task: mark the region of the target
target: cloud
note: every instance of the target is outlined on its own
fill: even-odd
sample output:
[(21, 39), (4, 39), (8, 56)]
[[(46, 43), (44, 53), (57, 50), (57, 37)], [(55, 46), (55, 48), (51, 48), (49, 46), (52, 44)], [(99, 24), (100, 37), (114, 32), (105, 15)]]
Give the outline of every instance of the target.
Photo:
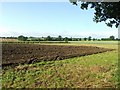
[(45, 32), (41, 31), (43, 32), (28, 31), (30, 32), (26, 31), (23, 32), (23, 30), (19, 30), (15, 28), (11, 28), (5, 27), (1, 26), (3, 27), (0, 27), (0, 36), (4, 37), (7, 36), (15, 36), (24, 35), (29, 37), (30, 36), (39, 37), (46, 36), (51, 35), (49, 36), (58, 37), (56, 36), (60, 35), (64, 37), (76, 37), (80, 38), (81, 37), (82, 38), (92, 36), (94, 38), (107, 38), (112, 35), (114, 35), (117, 39), (118, 35), (118, 30), (108, 30), (100, 31), (96, 30), (96, 32), (94, 31), (89, 31), (91, 30), (87, 31), (80, 31), (74, 32), (76, 31), (70, 31), (70, 32), (67, 30), (63, 31), (49, 32), (51, 31), (46, 32), (48, 31)]
[(82, 31), (78, 32), (69, 32), (61, 33), (61, 35), (71, 37), (80, 37), (78, 38), (83, 37), (81, 38), (86, 37), (92, 36), (94, 38), (102, 38), (102, 37), (106, 38), (112, 35), (115, 35), (113, 36), (118, 37), (118, 31), (116, 30), (111, 30), (107, 31), (109, 30), (102, 31), (98, 31), (98, 29), (95, 33), (95, 31), (92, 31), (88, 30), (90, 31), (86, 31), (82, 32), (84, 31), (80, 32)]
[(15, 31), (15, 30), (2, 26), (1, 28), (0, 26), (0, 36), (4, 37), (5, 36), (18, 36), (19, 34), (20, 33)]

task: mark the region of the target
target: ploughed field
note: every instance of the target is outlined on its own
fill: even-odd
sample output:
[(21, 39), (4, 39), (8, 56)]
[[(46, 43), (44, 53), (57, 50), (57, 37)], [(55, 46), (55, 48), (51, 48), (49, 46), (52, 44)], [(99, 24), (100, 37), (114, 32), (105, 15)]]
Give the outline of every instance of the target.
[(74, 57), (81, 56), (89, 55), (94, 54), (100, 53), (113, 50), (114, 49), (109, 49), (97, 47), (91, 46), (73, 46), (57, 45), (47, 45), (31, 44), (3, 44), (2, 47), (2, 55), (3, 53), (2, 60), (3, 60), (2, 63), (3, 66), (13, 65), (24, 64), (26, 63), (29, 64), (36, 62), (42, 61), (59, 60), (61, 60)]

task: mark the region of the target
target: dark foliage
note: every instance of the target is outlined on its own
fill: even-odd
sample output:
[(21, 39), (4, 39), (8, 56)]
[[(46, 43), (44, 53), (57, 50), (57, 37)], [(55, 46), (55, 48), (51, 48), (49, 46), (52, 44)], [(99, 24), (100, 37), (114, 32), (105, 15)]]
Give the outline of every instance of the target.
[[(96, 23), (104, 21), (107, 26), (112, 27), (114, 24), (116, 28), (118, 28), (120, 21), (120, 2), (82, 2), (80, 8), (84, 10), (85, 8), (87, 10), (89, 7), (90, 5), (90, 8), (95, 10), (94, 15), (93, 21), (97, 22)], [(81, 0), (77, 0), (79, 1)]]

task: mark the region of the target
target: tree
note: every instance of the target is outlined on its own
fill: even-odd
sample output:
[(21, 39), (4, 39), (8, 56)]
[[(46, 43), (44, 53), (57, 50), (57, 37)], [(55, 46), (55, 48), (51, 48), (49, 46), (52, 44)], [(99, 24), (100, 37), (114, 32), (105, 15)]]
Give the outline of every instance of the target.
[(20, 35), (19, 37), (18, 35), (18, 40), (25, 41), (29, 38), (22, 35)]
[(52, 41), (52, 37), (51, 36), (47, 36), (46, 40), (48, 41)]
[(82, 39), (84, 39), (85, 42), (87, 39), (86, 37)]
[(59, 35), (58, 37), (58, 41), (62, 41), (62, 36)]
[[(114, 24), (116, 28), (118, 28), (120, 21), (120, 2), (82, 2), (81, 5), (81, 9), (84, 9), (82, 10), (86, 9), (87, 11), (89, 5), (91, 9), (93, 8), (95, 10), (94, 15), (93, 21), (97, 23), (99, 22), (103, 22), (104, 21), (107, 26), (112, 27)], [(77, 5), (78, 2), (83, 1), (81, 0), (76, 0), (78, 1), (75, 0), (69, 0), (72, 4), (73, 2), (76, 3), (75, 5)]]
[(97, 39), (93, 38), (93, 42), (94, 41)]
[(88, 41), (91, 41), (91, 38), (93, 37), (89, 36), (88, 39)]
[(81, 39), (83, 38), (79, 38), (79, 41), (83, 40)]
[(72, 41), (72, 37), (67, 39), (69, 40), (67, 41)]
[(110, 41), (112, 39), (108, 38), (101, 38), (102, 41)]
[(113, 36), (108, 37), (111, 39), (109, 40), (115, 40), (115, 37)]
[(67, 44), (68, 41), (68, 37), (65, 37), (64, 40)]
[(74, 4), (72, 5), (77, 5), (76, 1), (77, 3), (77, 0), (68, 0), (72, 3)]
[(114, 39), (117, 40), (118, 40), (118, 38)]

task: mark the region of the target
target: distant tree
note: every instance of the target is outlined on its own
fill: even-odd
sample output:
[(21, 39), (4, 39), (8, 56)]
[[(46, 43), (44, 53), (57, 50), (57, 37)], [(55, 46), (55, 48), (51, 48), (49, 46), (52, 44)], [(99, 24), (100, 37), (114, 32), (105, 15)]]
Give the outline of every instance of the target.
[(12, 37), (5, 37), (8, 39), (17, 39), (17, 37), (16, 37), (10, 36)]
[[(110, 27), (112, 27), (114, 24), (117, 29), (120, 22), (120, 2), (82, 2), (80, 7), (84, 10), (84, 9), (88, 10), (86, 9), (90, 8), (95, 10), (94, 15), (93, 21), (97, 23), (100, 22), (105, 22), (106, 25)], [(75, 5), (77, 5), (77, 2), (84, 1), (82, 0), (68, 0)], [(106, 0), (102, 0), (104, 1)]]
[(25, 41), (29, 38), (22, 35), (20, 35), (19, 37), (18, 35), (18, 40)]
[(113, 36), (108, 37), (110, 38), (101, 38), (101, 40), (106, 41), (116, 40), (115, 39)]
[(68, 37), (65, 37), (64, 40), (66, 42), (68, 42)]
[(119, 39), (118, 38), (114, 39), (118, 41)]
[(84, 39), (85, 42), (87, 39), (86, 37), (82, 39)]
[(97, 41), (101, 41), (101, 39), (97, 39)]
[(79, 41), (79, 38), (72, 38), (72, 41)]
[(79, 41), (83, 40), (81, 39), (83, 38), (79, 38)]
[(93, 38), (93, 42), (94, 41), (97, 39)]
[(69, 40), (67, 41), (72, 41), (72, 37), (67, 39)]
[(41, 39), (43, 41), (45, 41), (45, 37), (42, 36)]
[(88, 41), (91, 41), (92, 37), (90, 35), (88, 38)]
[(111, 39), (109, 38), (101, 38), (102, 41), (109, 41)]
[(60, 34), (58, 37), (58, 41), (62, 41), (62, 36)]
[(43, 41), (42, 38), (38, 38), (38, 41)]
[(116, 38), (113, 36), (108, 37), (111, 39), (109, 40), (114, 40)]
[(30, 36), (29, 38), (36, 38), (31, 36)]
[(52, 37), (51, 36), (47, 36), (46, 41), (52, 41)]

